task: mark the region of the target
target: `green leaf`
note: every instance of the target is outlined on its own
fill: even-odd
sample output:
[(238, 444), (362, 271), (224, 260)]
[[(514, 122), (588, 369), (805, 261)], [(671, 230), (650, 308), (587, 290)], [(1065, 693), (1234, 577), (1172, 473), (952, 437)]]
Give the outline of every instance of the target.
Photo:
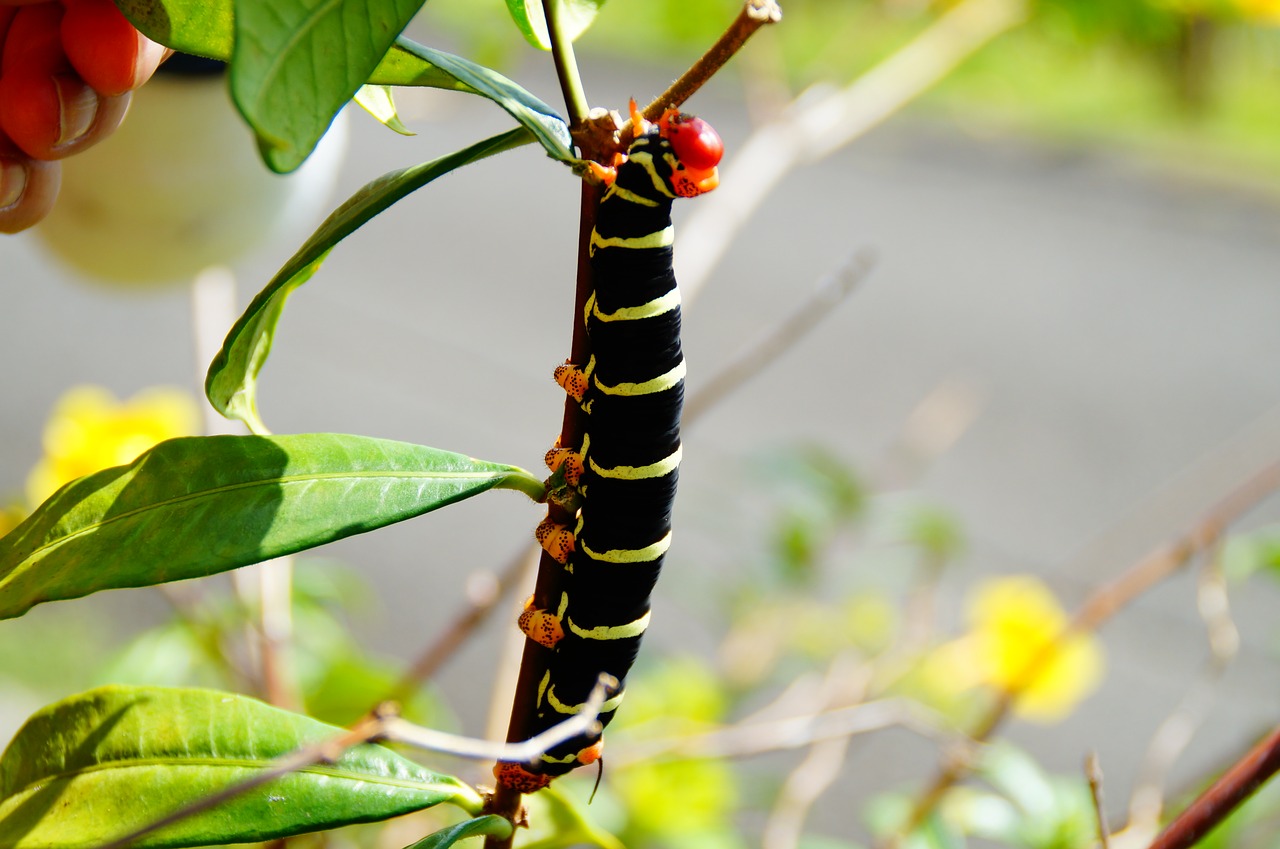
[(409, 849), (447, 849), (462, 839), (477, 836), (495, 836), (501, 839), (506, 839), (512, 834), (513, 827), (510, 821), (498, 815), (487, 815), (462, 822), (436, 832), (406, 848)]
[[(564, 162), (577, 162), (571, 149), (572, 143), (567, 124), (553, 109), (514, 82), (488, 68), (460, 57), (420, 45), (402, 37), (396, 41), (397, 49), (410, 54), (418, 59), (423, 70), (428, 67), (444, 72), (473, 91), (492, 100), (531, 132), (552, 158)], [(383, 76), (380, 69), (369, 82), (394, 85), (415, 84)], [(413, 64), (400, 57), (395, 62), (401, 73), (412, 74)]]
[[(507, 0), (507, 7), (514, 21), (526, 39), (532, 46), (545, 50), (552, 49), (541, 0)], [(558, 22), (564, 36), (571, 41), (576, 40), (592, 23), (604, 0), (554, 0), (558, 6)]]
[(407, 136), (417, 135), (405, 126), (399, 117), (390, 87), (383, 85), (365, 85), (360, 88), (354, 98), (357, 104), (382, 124), (397, 133)]
[[(208, 690), (110, 686), (90, 691), (44, 708), (26, 721), (0, 759), (0, 844), (11, 849), (88, 849), (133, 832), (187, 805), (273, 768), (272, 760), (340, 735), (344, 730), (242, 696)], [(151, 832), (130, 845), (141, 847), (172, 847), (265, 841), (351, 823), (376, 821), (449, 802), (476, 814), (483, 804), (477, 792), (453, 777), (437, 774), (382, 747), (365, 743), (347, 751), (333, 762), (306, 767), (239, 794), (216, 807)]]
[(312, 547), (417, 516), (495, 487), (515, 489), (539, 499), (543, 485), (524, 470), (408, 443), (339, 434), (304, 434), (274, 437), (242, 436), (187, 437), (162, 442), (130, 464), (101, 471), (63, 487), (0, 542), (0, 618), (18, 617), (39, 602), (83, 596), (104, 589), (145, 586), (213, 574)]
[(523, 129), (516, 129), (482, 141), (457, 152), (423, 164), (387, 173), (364, 186), (332, 213), (254, 299), (232, 328), (210, 366), (205, 383), (206, 394), (213, 407), (226, 417), (243, 420), (257, 435), (268, 433), (257, 412), (257, 377), (270, 352), (278, 321), (288, 296), (315, 273), (333, 246), (392, 204), (444, 174), (470, 163), (529, 142), (529, 134)]
[[(492, 100), (530, 131), (553, 159), (573, 163), (572, 143), (566, 122), (550, 106), (507, 78), (490, 69), (465, 59), (420, 45), (400, 36), (362, 82), (374, 85), (424, 86), (477, 94)], [(154, 40), (184, 52), (230, 62), (235, 32), (232, 0), (117, 0), (117, 4), (137, 28)], [(279, 104), (282, 123), (296, 120), (290, 116), (297, 108), (287, 93)], [(251, 7), (261, 0), (241, 0)], [(578, 0), (577, 5), (591, 5), (587, 0)], [(310, 83), (303, 79), (299, 84), (304, 88)]]
[(231, 58), (235, 37), (233, 0), (113, 0), (117, 6), (135, 27), (154, 41), (181, 52), (226, 61)]
[(260, 151), (266, 164), (279, 174), (293, 171), (306, 160), (339, 111), (360, 89), (422, 4), (423, 0), (234, 0), (235, 43), (229, 70), (230, 91), (239, 111), (257, 134)]

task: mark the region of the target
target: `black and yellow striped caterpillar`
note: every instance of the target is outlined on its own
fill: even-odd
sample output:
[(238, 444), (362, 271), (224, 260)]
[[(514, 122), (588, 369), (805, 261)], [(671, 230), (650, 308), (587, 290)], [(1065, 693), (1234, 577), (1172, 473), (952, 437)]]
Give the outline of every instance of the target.
[[(691, 196), (715, 189), (722, 144), (714, 130), (701, 119), (670, 110), (654, 125), (645, 121), (631, 104), (636, 137), (616, 172), (601, 174), (607, 183), (590, 244), (593, 289), (583, 314), (591, 346), (591, 359), (584, 365), (565, 364), (556, 370), (556, 379), (587, 413), (586, 433), (577, 449), (555, 448), (548, 455), (548, 463), (580, 496), (581, 511), (575, 528), (543, 522), (536, 533), (543, 547), (566, 567), (565, 588), (555, 609), (537, 609), (529, 600), (519, 625), (530, 638), (556, 651), (537, 693), (537, 734), (578, 711), (602, 672), (623, 681), (634, 660), (649, 619), (649, 598), (670, 542), (670, 522), (681, 454), (679, 429), (686, 371), (680, 343), (680, 296), (672, 270), (672, 200)], [(530, 793), (576, 767), (597, 760), (601, 751), (599, 735), (582, 734), (554, 748), (534, 764), (499, 763), (494, 772), (501, 784)], [(607, 725), (622, 698), (621, 689), (604, 706), (599, 719)]]

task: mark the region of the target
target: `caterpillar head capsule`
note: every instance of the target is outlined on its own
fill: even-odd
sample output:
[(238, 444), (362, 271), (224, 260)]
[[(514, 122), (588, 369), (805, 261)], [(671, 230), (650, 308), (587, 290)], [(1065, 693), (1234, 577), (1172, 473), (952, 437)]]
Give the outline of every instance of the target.
[(717, 132), (703, 119), (674, 110), (669, 110), (658, 120), (659, 134), (669, 141), (681, 167), (673, 176), (673, 186), (680, 197), (691, 197), (713, 190), (718, 186), (718, 175), (717, 166), (723, 156), (723, 143)]

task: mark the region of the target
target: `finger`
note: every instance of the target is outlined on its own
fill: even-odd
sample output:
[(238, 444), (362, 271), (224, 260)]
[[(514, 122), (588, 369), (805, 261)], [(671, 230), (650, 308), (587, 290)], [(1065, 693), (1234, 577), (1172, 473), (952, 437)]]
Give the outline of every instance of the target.
[(38, 72), (16, 71), (0, 77), (0, 129), (28, 156), (42, 160), (60, 159), (85, 149), (109, 135), (118, 125), (127, 108), (129, 94), (104, 98), (74, 74), (67, 73), (50, 76)]
[(3, 44), (3, 54), (0, 58), (0, 76), (20, 71), (36, 71), (48, 74), (70, 71), (71, 66), (63, 50), (60, 31), (64, 8), (60, 3), (46, 2), (17, 9), (11, 17)]
[(4, 154), (4, 145), (0, 143), (0, 233), (15, 233), (28, 228), (46, 217), (54, 205), (60, 183), (61, 168), (59, 163), (35, 161), (24, 157)]
[(66, 12), (61, 21), (61, 45), (71, 64), (84, 80), (98, 92), (109, 96), (118, 95), (136, 88), (150, 78), (166, 54), (166, 50), (137, 31), (128, 21), (111, 0), (66, 0)]

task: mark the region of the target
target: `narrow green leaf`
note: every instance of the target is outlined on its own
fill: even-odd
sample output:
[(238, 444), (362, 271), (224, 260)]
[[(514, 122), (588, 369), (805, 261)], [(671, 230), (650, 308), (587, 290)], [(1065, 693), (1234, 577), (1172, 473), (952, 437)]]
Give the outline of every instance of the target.
[(403, 124), (398, 114), (390, 87), (383, 85), (364, 85), (357, 92), (354, 99), (365, 111), (385, 126), (401, 135), (412, 136), (417, 135)]
[[(552, 49), (541, 0), (507, 0), (507, 7), (518, 28), (532, 46), (545, 50)], [(560, 27), (567, 38), (575, 41), (591, 24), (605, 0), (552, 0), (557, 3)]]
[(0, 618), (18, 617), (39, 602), (83, 596), (104, 589), (145, 586), (213, 574), (312, 547), (417, 516), (495, 487), (519, 490), (538, 499), (543, 486), (525, 470), (408, 443), (339, 434), (300, 434), (274, 437), (244, 436), (187, 437), (163, 442), (126, 466), (115, 467), (80, 479), (61, 489), (7, 536), (0, 538)]
[[(444, 72), (479, 94), (492, 100), (525, 127), (529, 129), (552, 158), (564, 162), (575, 162), (571, 147), (572, 143), (566, 122), (549, 106), (512, 81), (490, 69), (460, 57), (420, 45), (402, 37), (395, 42), (399, 51), (410, 54), (423, 64), (416, 66), (421, 70), (430, 67)], [(409, 80), (413, 79), (414, 63), (400, 55), (393, 66)], [(415, 83), (402, 81), (390, 75), (384, 76), (379, 71), (370, 79), (371, 83), (401, 85)]]
[(511, 835), (513, 827), (510, 821), (498, 815), (487, 815), (462, 822), (436, 832), (406, 848), (409, 849), (447, 849), (462, 839), (477, 836), (495, 836), (505, 840)]
[(257, 135), (262, 158), (277, 173), (292, 172), (306, 160), (339, 111), (363, 85), (422, 4), (423, 0), (234, 0), (235, 42), (229, 70), (230, 91), (236, 106)]
[[(237, 695), (207, 690), (111, 686), (89, 691), (44, 708), (27, 721), (0, 758), (0, 844), (10, 849), (89, 849), (129, 834), (209, 795), (258, 776), (273, 767), (272, 760), (340, 735), (344, 730)], [(151, 848), (258, 842), (360, 822), (376, 821), (449, 802), (477, 814), (483, 802), (476, 792), (456, 778), (435, 773), (378, 745), (365, 744), (348, 750), (334, 762), (305, 767), (237, 795), (219, 806), (153, 831), (130, 845)]]
[(265, 435), (267, 431), (257, 412), (257, 377), (270, 351), (278, 321), (288, 296), (315, 273), (333, 246), (394, 203), (437, 178), (467, 164), (532, 141), (526, 130), (518, 128), (482, 141), (454, 153), (417, 166), (390, 172), (365, 185), (332, 213), (254, 299), (232, 328), (210, 366), (205, 383), (206, 394), (213, 407), (226, 417), (243, 420), (256, 434)]

